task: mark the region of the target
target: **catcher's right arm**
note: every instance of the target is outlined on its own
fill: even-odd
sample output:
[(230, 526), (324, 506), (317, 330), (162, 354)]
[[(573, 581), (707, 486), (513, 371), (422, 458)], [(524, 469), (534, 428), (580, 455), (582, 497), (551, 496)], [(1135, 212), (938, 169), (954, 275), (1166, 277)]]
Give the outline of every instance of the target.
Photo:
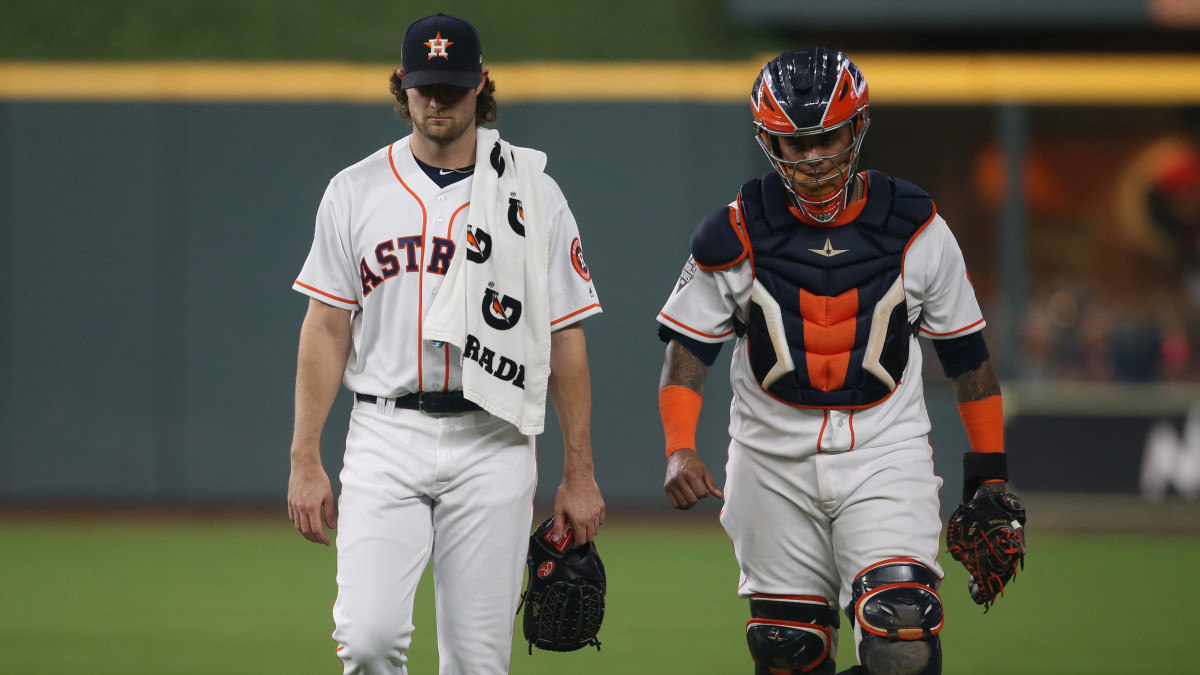
[(970, 574), (969, 589), (972, 599), (987, 610), (1003, 592), (1006, 584), (1015, 577), (1019, 565), (1022, 569), (1026, 550), (1024, 530), (1026, 515), (1022, 502), (1016, 495), (1008, 491), (1005, 482), (983, 483), (968, 502), (959, 506), (949, 520), (946, 534), (949, 553), (965, 567)]

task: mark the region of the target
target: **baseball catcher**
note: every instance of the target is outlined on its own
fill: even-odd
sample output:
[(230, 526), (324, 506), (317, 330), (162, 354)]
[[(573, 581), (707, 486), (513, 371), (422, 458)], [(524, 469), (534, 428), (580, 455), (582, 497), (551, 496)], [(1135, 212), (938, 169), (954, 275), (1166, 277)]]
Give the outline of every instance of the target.
[[(1015, 494), (1008, 492), (1004, 481), (985, 482), (975, 487), (971, 478), (975, 453), (967, 453), (965, 462), (968, 479), (964, 488), (963, 503), (952, 514), (946, 531), (948, 552), (966, 568), (970, 575), (969, 590), (972, 599), (987, 610), (1003, 592), (1005, 585), (1015, 577), (1018, 566), (1022, 567), (1026, 549), (1024, 531), (1026, 513), (1022, 502)], [(983, 458), (989, 460), (1003, 460), (1003, 455)]]
[[(931, 196), (918, 186), (880, 171), (857, 168), (870, 119), (867, 77), (844, 53), (821, 47), (783, 52), (763, 66), (749, 91), (755, 138), (773, 170), (746, 182), (698, 223), (689, 241), (690, 256), (658, 317), (659, 338), (667, 344), (658, 391), (667, 460), (664, 490), (673, 508), (688, 509), (710, 496), (724, 501), (720, 520), (733, 545), (741, 575), (737, 594), (750, 602), (745, 634), (755, 675), (831, 675), (838, 673), (836, 637), (840, 610), (852, 621), (858, 664), (841, 675), (940, 675), (945, 612), (938, 590), (944, 572), (936, 559), (948, 532), (951, 552), (970, 569), (974, 600), (988, 606), (1011, 578), (1023, 554), (1021, 502), (1007, 492), (1002, 393), (982, 331), (986, 324), (956, 239)], [(924, 356), (918, 338), (928, 339), (952, 388), (969, 444), (965, 504), (948, 529), (943, 527), (922, 376)], [(724, 485), (718, 484), (700, 456), (696, 434), (710, 370), (726, 341), (734, 346), (728, 376), (732, 393)]]
[(544, 521), (530, 536), (528, 556), (528, 584), (522, 599), (524, 636), (530, 644), (530, 655), (534, 646), (544, 650), (562, 652), (574, 651), (588, 645), (601, 648), (597, 637), (605, 612), (606, 577), (604, 566), (593, 542), (572, 549), (575, 540), (573, 528), (567, 522), (561, 541), (553, 542), (554, 517)]

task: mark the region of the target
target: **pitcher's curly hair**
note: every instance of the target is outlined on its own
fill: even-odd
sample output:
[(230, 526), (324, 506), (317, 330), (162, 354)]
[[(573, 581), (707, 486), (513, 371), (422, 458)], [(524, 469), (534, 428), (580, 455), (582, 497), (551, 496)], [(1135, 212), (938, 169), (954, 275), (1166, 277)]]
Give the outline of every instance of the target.
[[(497, 102), (494, 95), (496, 87), (494, 81), (488, 77), (482, 90), (477, 97), (475, 121), (477, 127), (494, 122), (498, 117)], [(397, 70), (391, 74), (389, 81), (391, 92), (398, 102), (393, 109), (405, 122), (411, 123), (412, 119), (407, 91), (402, 87), (402, 70)]]

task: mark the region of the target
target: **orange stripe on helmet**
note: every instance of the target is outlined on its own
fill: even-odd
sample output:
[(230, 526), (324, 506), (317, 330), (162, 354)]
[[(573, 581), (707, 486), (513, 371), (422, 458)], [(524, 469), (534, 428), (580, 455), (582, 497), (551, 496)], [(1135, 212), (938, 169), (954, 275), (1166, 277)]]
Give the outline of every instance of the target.
[(865, 78), (861, 77), (856, 81), (849, 67), (843, 64), (840, 70), (839, 77), (822, 122), (822, 127), (829, 127), (834, 126), (852, 117), (868, 103), (868, 88)]
[(798, 129), (786, 114), (774, 96), (768, 83), (769, 78), (764, 75), (760, 77), (759, 84), (751, 97), (751, 101), (755, 119), (765, 128), (770, 131), (780, 133), (792, 133)]

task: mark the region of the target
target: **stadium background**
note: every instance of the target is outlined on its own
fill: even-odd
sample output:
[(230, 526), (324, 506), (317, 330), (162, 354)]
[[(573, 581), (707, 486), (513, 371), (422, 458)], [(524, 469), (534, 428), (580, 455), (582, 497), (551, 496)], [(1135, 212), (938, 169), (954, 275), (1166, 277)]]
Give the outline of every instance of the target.
[[(845, 0), (828, 12), (823, 3), (737, 0), (584, 3), (181, 1), (34, 1), (0, 7), (0, 547), (0, 588), (8, 610), (0, 621), (0, 657), (31, 672), (331, 672), (332, 558), (289, 532), (284, 513), (295, 343), (305, 304), (289, 287), (307, 252), (316, 204), (332, 173), (403, 134), (384, 85), (408, 21), (435, 10), (461, 14), (479, 26), (500, 99), (499, 129), (510, 141), (543, 149), (579, 221), (606, 314), (587, 323), (594, 383), (597, 474), (612, 513), (605, 555), (615, 579), (607, 648), (599, 655), (517, 657), (514, 673), (546, 668), (743, 672), (742, 605), (731, 597), (736, 570), (710, 504), (687, 516), (665, 508), (655, 392), (662, 357), (653, 317), (679, 272), (693, 223), (767, 166), (751, 139), (745, 97), (759, 64), (783, 48), (820, 43), (846, 50), (862, 67), (872, 87), (873, 117), (863, 163), (925, 186), (959, 237), (989, 321), (988, 337), (1004, 380), (1015, 487), (1029, 495), (1035, 556), (1012, 594), (985, 618), (962, 602), (961, 575), (947, 565), (948, 665), (1000, 654), (1023, 672), (1190, 672), (1200, 648), (1178, 639), (1200, 625), (1177, 598), (1194, 597), (1200, 479), (1199, 365), (1196, 226), (1200, 3), (1188, 0), (1033, 3)], [(952, 509), (965, 441), (946, 381), (926, 359), (932, 439)], [(702, 453), (720, 468), (728, 387), (714, 377), (700, 431)], [(562, 466), (554, 423), (539, 442), (539, 510), (549, 508)], [(326, 467), (337, 472), (343, 428), (331, 421), (324, 442)], [(431, 643), (418, 642), (413, 673), (430, 672)], [(658, 625), (664, 647), (641, 645)], [(331, 419), (344, 419), (349, 397), (341, 396)]]

